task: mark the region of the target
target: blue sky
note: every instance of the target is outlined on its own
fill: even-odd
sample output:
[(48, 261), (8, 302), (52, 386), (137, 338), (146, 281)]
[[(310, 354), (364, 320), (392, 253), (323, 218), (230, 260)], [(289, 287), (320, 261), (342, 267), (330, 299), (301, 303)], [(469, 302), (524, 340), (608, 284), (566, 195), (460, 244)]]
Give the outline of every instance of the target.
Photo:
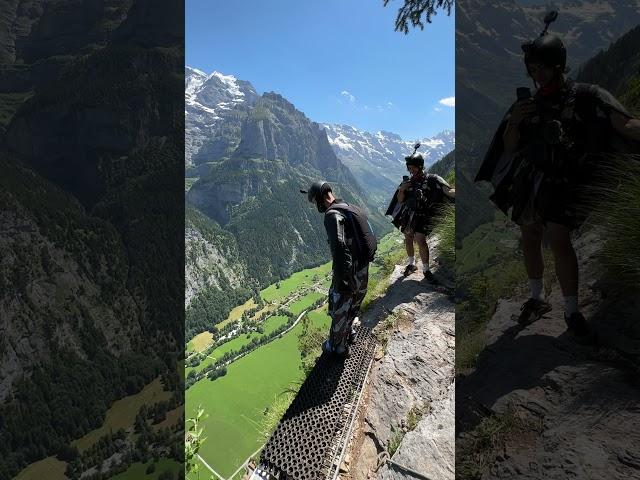
[(245, 0), (241, 2), (226, 0), (186, 0), (186, 64), (209, 73), (215, 70), (251, 82), (259, 93), (274, 91), (280, 93), (314, 121), (326, 123), (345, 123), (367, 131), (385, 130), (397, 133), (407, 140), (431, 136), (445, 129), (453, 129), (455, 124), (454, 91), (454, 16), (441, 11), (424, 30), (414, 29), (407, 35), (394, 31), (395, 13), (404, 0), (394, 0), (385, 8), (382, 0)]

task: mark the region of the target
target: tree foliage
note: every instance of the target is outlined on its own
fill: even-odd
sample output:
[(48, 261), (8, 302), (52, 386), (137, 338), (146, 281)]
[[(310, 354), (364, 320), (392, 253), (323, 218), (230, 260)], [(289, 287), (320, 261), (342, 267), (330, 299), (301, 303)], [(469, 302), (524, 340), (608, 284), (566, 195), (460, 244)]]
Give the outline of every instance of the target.
[[(409, 22), (414, 27), (419, 27), (422, 31), (424, 28), (424, 22), (431, 23), (431, 17), (437, 14), (437, 10), (446, 10), (448, 16), (451, 14), (451, 10), (454, 5), (454, 0), (405, 0), (403, 6), (398, 9), (398, 13), (395, 22), (395, 31), (401, 31), (406, 34), (409, 32)], [(393, 0), (384, 0), (385, 7)]]

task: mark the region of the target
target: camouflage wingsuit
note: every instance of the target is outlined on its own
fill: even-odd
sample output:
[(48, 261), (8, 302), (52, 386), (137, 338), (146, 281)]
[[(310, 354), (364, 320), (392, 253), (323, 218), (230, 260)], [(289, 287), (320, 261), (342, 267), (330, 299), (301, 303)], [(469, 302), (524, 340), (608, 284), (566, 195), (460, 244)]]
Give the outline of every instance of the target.
[(352, 328), (353, 322), (358, 313), (363, 300), (367, 292), (368, 280), (368, 264), (362, 267), (354, 263), (353, 267), (353, 276), (349, 279), (353, 289), (342, 291), (338, 290), (332, 285), (329, 291), (329, 303), (328, 312), (332, 320), (330, 332), (330, 342), (334, 348), (346, 348)]
[[(334, 351), (347, 348), (354, 318), (358, 315), (359, 310), (367, 291), (368, 281), (368, 269), (369, 263), (361, 261), (354, 257), (351, 246), (354, 239), (347, 235), (350, 229), (346, 227), (347, 220), (344, 214), (337, 209), (331, 208), (326, 212), (324, 222), (332, 255), (333, 265), (333, 280), (329, 292), (329, 301), (328, 312), (332, 319), (329, 340)], [(337, 199), (333, 206), (339, 206), (342, 202)]]

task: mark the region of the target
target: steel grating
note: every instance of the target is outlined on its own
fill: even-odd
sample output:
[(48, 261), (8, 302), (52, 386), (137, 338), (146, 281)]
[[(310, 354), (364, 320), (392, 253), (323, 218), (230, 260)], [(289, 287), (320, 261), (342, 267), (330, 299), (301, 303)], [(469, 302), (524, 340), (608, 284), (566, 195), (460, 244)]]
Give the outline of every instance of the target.
[(358, 395), (363, 385), (374, 353), (375, 341), (370, 328), (358, 327), (356, 334), (356, 343), (352, 345), (350, 357), (344, 361), (325, 353), (321, 355), (276, 429), (262, 451), (260, 465), (254, 474), (254, 478), (276, 478), (280, 480), (320, 480), (326, 478), (333, 468), (348, 439), (347, 434), (357, 406)]

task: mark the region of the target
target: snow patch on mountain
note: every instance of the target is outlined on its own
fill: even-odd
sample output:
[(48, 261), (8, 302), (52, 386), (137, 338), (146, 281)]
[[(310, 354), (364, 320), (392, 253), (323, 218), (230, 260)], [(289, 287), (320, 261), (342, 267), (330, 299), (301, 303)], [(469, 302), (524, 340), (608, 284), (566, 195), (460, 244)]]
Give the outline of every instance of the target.
[[(329, 124), (323, 124), (329, 141), (334, 151), (341, 161), (347, 165), (354, 174), (361, 187), (384, 202), (406, 173), (406, 168), (404, 158), (413, 152), (414, 142), (405, 140), (397, 134), (386, 131), (380, 131), (373, 133), (363, 131), (349, 125)], [(450, 130), (445, 130), (433, 137), (420, 139), (421, 147), (419, 151), (423, 153), (427, 168), (455, 148), (455, 133)]]
[[(347, 161), (362, 163), (382, 167), (397, 164), (404, 166), (404, 157), (413, 151), (414, 142), (404, 140), (398, 135), (392, 132), (382, 131), (374, 133), (363, 131), (348, 125), (323, 124), (328, 136), (329, 141), (337, 155)], [(455, 136), (453, 131), (445, 130), (431, 138), (420, 139), (422, 146), (420, 150), (425, 157), (425, 165), (428, 166), (434, 163), (455, 148)]]
[(214, 71), (208, 74), (199, 69), (185, 66), (185, 128), (186, 132), (185, 159), (186, 166), (193, 166), (193, 157), (198, 154), (208, 141), (216, 137), (217, 131), (223, 125), (225, 116), (230, 115), (238, 109), (246, 105), (251, 105), (259, 97), (253, 86), (248, 82), (240, 80), (233, 76)]

